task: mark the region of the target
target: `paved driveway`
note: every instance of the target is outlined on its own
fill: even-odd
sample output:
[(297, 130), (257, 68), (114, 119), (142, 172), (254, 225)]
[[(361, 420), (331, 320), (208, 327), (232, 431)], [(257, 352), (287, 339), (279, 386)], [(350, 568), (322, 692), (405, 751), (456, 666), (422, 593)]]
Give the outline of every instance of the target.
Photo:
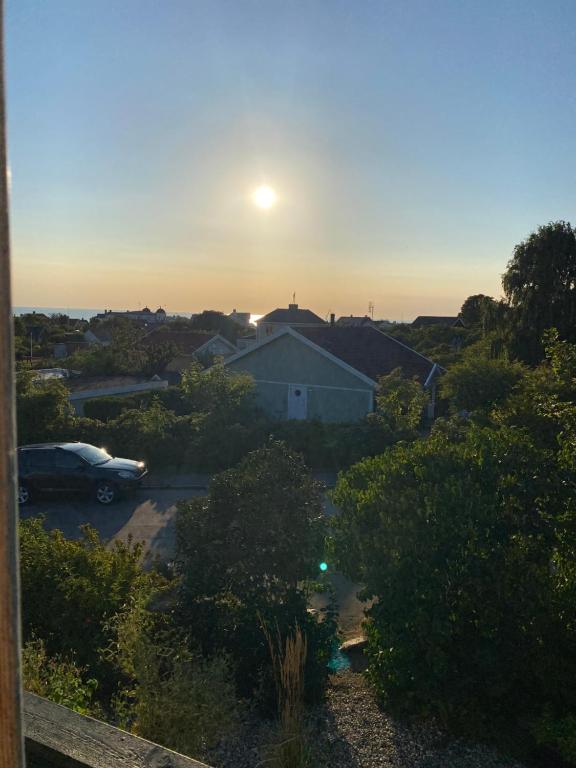
[(205, 494), (202, 490), (141, 489), (134, 495), (121, 500), (109, 507), (105, 507), (93, 501), (80, 497), (76, 498), (64, 497), (45, 497), (32, 505), (23, 509), (21, 515), (22, 519), (41, 514), (45, 516), (47, 528), (59, 528), (67, 538), (77, 538), (80, 534), (80, 525), (87, 523), (94, 527), (105, 541), (118, 540), (126, 542), (131, 535), (133, 541), (143, 542), (147, 553), (147, 559), (158, 556), (169, 559), (174, 553), (174, 522), (177, 500)]

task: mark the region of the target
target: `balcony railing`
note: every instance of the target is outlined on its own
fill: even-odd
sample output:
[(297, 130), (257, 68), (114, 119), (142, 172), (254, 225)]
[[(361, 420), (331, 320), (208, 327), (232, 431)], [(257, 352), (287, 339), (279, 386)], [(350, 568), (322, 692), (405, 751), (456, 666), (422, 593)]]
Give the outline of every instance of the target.
[(83, 716), (63, 706), (54, 703), (29, 692), (24, 692), (24, 726), (26, 761), (27, 768), (208, 768), (205, 764), (179, 754), (90, 717)]

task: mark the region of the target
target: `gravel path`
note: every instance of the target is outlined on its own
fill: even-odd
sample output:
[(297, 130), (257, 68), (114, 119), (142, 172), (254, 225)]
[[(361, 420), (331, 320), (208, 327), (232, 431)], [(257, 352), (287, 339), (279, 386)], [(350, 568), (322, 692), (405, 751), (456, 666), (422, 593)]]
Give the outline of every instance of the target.
[[(504, 759), (488, 748), (456, 741), (448, 742), (435, 727), (409, 727), (400, 724), (380, 709), (362, 675), (348, 672), (332, 676), (324, 706), (309, 713), (310, 743), (315, 754), (310, 768), (524, 768), (519, 763)], [(265, 765), (265, 748), (274, 742), (275, 727), (249, 716), (237, 737), (213, 750), (208, 759), (209, 764), (217, 768), (254, 768)]]

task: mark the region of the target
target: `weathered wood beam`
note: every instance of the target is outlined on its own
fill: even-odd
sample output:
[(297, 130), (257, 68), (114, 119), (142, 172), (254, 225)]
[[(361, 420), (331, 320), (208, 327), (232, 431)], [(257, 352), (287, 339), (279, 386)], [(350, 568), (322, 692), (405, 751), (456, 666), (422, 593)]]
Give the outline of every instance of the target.
[(24, 761), (21, 722), (19, 615), (18, 558), (16, 523), (17, 515), (15, 479), (16, 475), (12, 321), (7, 174), (3, 27), (4, 11), (3, 0), (0, 0), (0, 768), (22, 768)]
[(208, 768), (206, 765), (92, 718), (84, 716), (29, 692), (24, 692), (24, 723), (27, 758), (33, 766), (41, 765), (45, 768)]

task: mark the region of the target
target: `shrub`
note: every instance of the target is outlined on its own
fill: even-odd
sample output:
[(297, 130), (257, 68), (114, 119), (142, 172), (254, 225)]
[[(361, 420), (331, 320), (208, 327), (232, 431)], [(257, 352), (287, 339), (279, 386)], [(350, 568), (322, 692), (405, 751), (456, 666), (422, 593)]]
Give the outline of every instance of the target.
[(575, 594), (575, 569), (570, 567), (573, 544), (573, 516), (567, 506), (570, 484), (550, 453), (536, 449), (521, 432), (511, 429), (498, 431), (470, 426), (455, 444), (442, 432), (408, 446), (396, 446), (377, 458), (363, 461), (341, 477), (333, 498), (343, 512), (334, 522), (334, 549), (341, 570), (352, 579), (366, 585), (363, 598), (378, 598), (368, 612), (369, 674), (381, 698), (398, 709), (434, 714), (466, 726), (501, 719), (500, 725), (538, 713), (546, 700), (568, 709), (576, 696), (569, 683), (576, 673), (576, 638), (568, 607)]
[(48, 655), (72, 658), (91, 675), (102, 681), (103, 693), (108, 694), (115, 685), (111, 667), (102, 656), (101, 652), (110, 642), (108, 623), (122, 608), (131, 595), (149, 596), (160, 583), (156, 574), (143, 573), (140, 563), (142, 552), (141, 546), (116, 542), (110, 548), (101, 542), (96, 531), (88, 526), (83, 526), (81, 540), (66, 539), (60, 530), (46, 531), (41, 518), (31, 518), (20, 523), (20, 556), (23, 630), (25, 640), (39, 638), (44, 642)]
[(96, 706), (93, 701), (94, 693), (97, 687), (97, 681), (93, 678), (83, 679), (83, 670), (72, 661), (68, 661), (59, 656), (49, 657), (43, 641), (39, 639), (32, 639), (24, 644), (22, 651), (22, 671), (23, 687), (27, 690), (85, 715), (94, 714), (97, 710)]
[(65, 385), (59, 380), (35, 381), (32, 371), (21, 371), (18, 375), (16, 384), (17, 402), (17, 427), (19, 444), (47, 441), (62, 439), (67, 439), (67, 432), (73, 424), (73, 412), (68, 398), (69, 392)]
[(208, 496), (180, 504), (177, 522), (177, 569), (181, 576), (178, 615), (183, 625), (200, 643), (204, 653), (209, 655), (221, 650), (228, 651), (234, 659), (239, 689), (244, 696), (263, 685), (263, 698), (270, 699), (272, 682), (269, 654), (259, 625), (258, 614), (271, 626), (278, 624), (282, 633), (289, 632), (297, 621), (308, 637), (309, 651), (306, 677), (308, 695), (321, 694), (334, 635), (333, 615), (328, 615), (324, 622), (319, 622), (307, 613), (307, 594), (301, 582), (316, 575), (322, 557), (325, 526), (319, 487), (309, 475), (301, 458), (279, 443), (272, 442), (264, 448), (251, 453), (235, 468), (217, 475), (210, 484)]
[(475, 411), (479, 409), (489, 410), (507, 399), (524, 374), (524, 368), (521, 364), (502, 359), (492, 359), (488, 357), (467, 355), (465, 360), (452, 366), (442, 378), (440, 386), (440, 396), (450, 401), (454, 410)]
[(131, 720), (132, 730), (139, 735), (182, 753), (199, 758), (222, 737), (232, 731), (237, 724), (239, 709), (235, 694), (233, 677), (228, 660), (223, 655), (207, 659), (191, 649), (187, 638), (173, 628), (167, 616), (149, 612), (136, 598), (115, 621), (115, 638), (113, 655), (128, 683), (119, 700), (121, 712)]

